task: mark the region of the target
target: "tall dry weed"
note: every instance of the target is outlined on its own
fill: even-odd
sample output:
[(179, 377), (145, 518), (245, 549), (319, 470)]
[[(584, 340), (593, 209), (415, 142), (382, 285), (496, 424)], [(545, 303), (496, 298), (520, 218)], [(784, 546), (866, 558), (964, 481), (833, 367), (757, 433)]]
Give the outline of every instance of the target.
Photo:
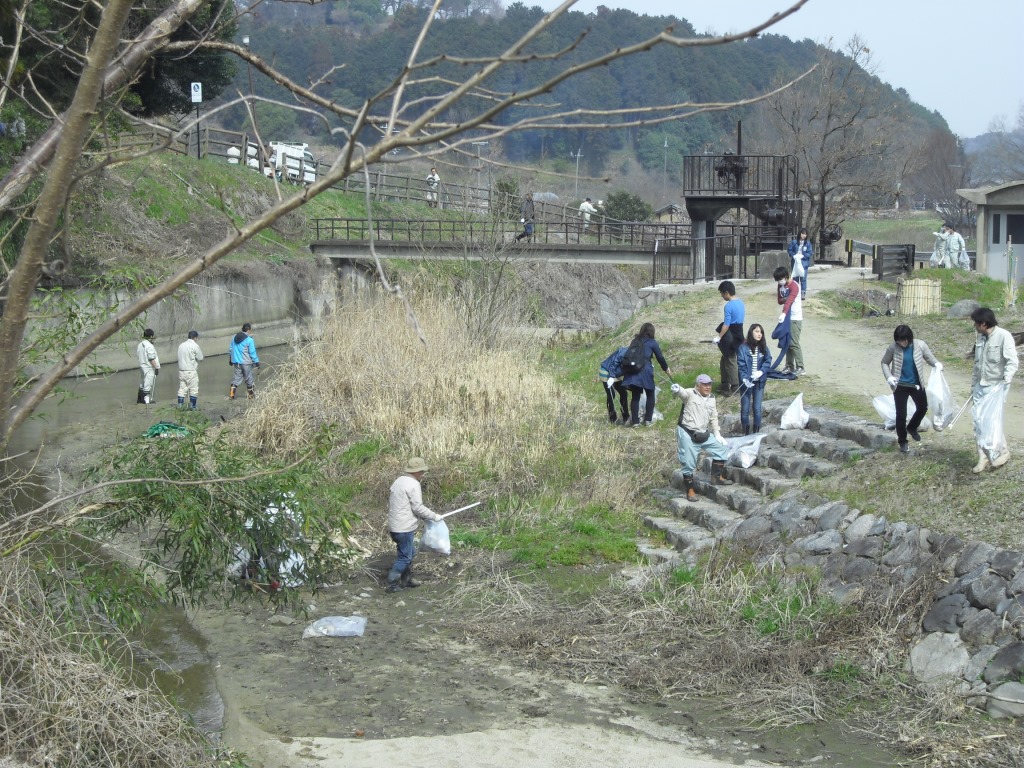
[(293, 456), (303, 451), (319, 428), (335, 424), (341, 443), (375, 437), (392, 449), (394, 463), (409, 455), (422, 455), (429, 463), (478, 467), (483, 473), (516, 476), (528, 481), (555, 457), (572, 455), (576, 465), (601, 462), (610, 449), (591, 415), (593, 406), (571, 390), (535, 367), (543, 349), (540, 341), (528, 335), (506, 333), (485, 340), (467, 331), (465, 319), (451, 300), (427, 292), (411, 301), (415, 321), (426, 343), (421, 340), (399, 302), (388, 300), (352, 305), (329, 321), (321, 338), (304, 347), (247, 414), (243, 438), (260, 450)]

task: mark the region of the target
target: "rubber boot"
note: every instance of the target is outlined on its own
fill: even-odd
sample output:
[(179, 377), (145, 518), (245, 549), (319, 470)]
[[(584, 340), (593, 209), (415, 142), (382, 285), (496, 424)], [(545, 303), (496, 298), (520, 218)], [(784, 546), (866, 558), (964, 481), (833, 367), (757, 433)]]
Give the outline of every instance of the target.
[(255, 399), (255, 393), (254, 388), (248, 388), (247, 391), (247, 399), (251, 400)]
[(400, 581), (400, 585), (404, 588), (415, 588), (421, 586), (421, 582), (413, 578), (411, 565), (401, 574)]
[(748, 437), (751, 433), (751, 429), (749, 424), (743, 426), (743, 435)]
[(190, 396), (189, 400), (190, 404), (189, 406), (190, 410), (197, 410), (197, 397)]
[(1008, 461), (1010, 457), (1010, 454), (1008, 450), (1005, 450), (1002, 452), (991, 461), (991, 465), (993, 469), (1001, 467), (1005, 465)]
[(385, 591), (387, 593), (394, 593), (399, 591), (403, 588), (399, 580), (392, 581), (389, 577)]
[(685, 476), (684, 478), (686, 486), (686, 497), (688, 502), (697, 502), (698, 497), (692, 482), (692, 476)]
[(146, 392), (141, 387), (138, 389), (137, 404), (146, 404)]
[(732, 485), (733, 481), (728, 478), (725, 473), (725, 463), (722, 461), (713, 461), (712, 466), (712, 480), (713, 484), (723, 486), (728, 485)]
[(177, 403), (179, 408), (184, 408), (184, 397), (180, 395), (177, 399)]
[(978, 463), (973, 467), (971, 471), (976, 474), (984, 472), (990, 465), (987, 455), (983, 449), (978, 449)]
[(229, 399), (235, 399), (236, 388), (235, 384), (230, 386), (229, 395)]

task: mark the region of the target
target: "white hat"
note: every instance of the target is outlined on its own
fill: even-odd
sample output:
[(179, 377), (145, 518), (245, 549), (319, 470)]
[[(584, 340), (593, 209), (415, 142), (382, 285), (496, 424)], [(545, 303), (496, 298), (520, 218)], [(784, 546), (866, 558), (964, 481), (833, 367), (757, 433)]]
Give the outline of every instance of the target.
[(404, 470), (405, 473), (414, 474), (428, 471), (429, 468), (423, 459), (419, 457), (412, 457), (408, 462)]

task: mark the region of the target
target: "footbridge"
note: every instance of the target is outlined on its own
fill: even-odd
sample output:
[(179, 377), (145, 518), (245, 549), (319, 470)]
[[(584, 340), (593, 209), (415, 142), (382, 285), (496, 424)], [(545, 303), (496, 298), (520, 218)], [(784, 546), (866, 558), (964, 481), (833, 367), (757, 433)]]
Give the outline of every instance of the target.
[(585, 227), (579, 222), (538, 223), (532, 238), (515, 240), (521, 226), (512, 221), (505, 223), (453, 220), (341, 219), (313, 219), (310, 251), (332, 261), (340, 268), (358, 268), (372, 263), (371, 244), (378, 255), (385, 259), (472, 261), (503, 259), (555, 263), (629, 265), (649, 268), (653, 283), (703, 282), (732, 277), (755, 277), (759, 255), (750, 256), (749, 235), (733, 231), (708, 237), (694, 238), (689, 225), (645, 222), (597, 221)]

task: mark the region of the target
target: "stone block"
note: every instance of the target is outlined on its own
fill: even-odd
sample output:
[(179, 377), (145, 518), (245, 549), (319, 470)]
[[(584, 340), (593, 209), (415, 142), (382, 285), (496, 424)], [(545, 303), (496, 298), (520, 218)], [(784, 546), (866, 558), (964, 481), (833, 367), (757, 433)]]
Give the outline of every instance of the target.
[(937, 632), (954, 633), (959, 631), (958, 619), (961, 612), (967, 604), (966, 598), (961, 594), (953, 594), (936, 601), (925, 615), (922, 625), (925, 632)]
[(769, 518), (761, 516), (755, 516), (747, 519), (740, 523), (733, 535), (734, 540), (741, 542), (761, 539), (771, 532), (772, 523)]
[(840, 526), (849, 510), (848, 506), (839, 502), (833, 502), (824, 506), (822, 513), (818, 517), (817, 530), (820, 531), (835, 529)]
[(1010, 550), (999, 550), (993, 556), (991, 562), (991, 569), (997, 574), (1008, 580), (1012, 580), (1024, 565), (1024, 554), (1018, 551)]
[(961, 628), (960, 635), (969, 646), (977, 648), (992, 643), (1000, 631), (1002, 622), (991, 610), (983, 609), (973, 615)]
[(1001, 648), (988, 664), (983, 675), (985, 682), (990, 684), (1003, 682), (1009, 680), (1017, 680), (1024, 671), (1024, 642), (1016, 641)]
[(987, 572), (965, 585), (964, 594), (973, 606), (980, 608), (985, 608), (991, 611), (995, 611), (1001, 602), (1008, 596), (1006, 579), (992, 572)]
[(844, 553), (859, 557), (873, 559), (878, 557), (882, 554), (884, 543), (881, 537), (875, 536), (862, 538), (847, 544), (844, 549)]
[(871, 580), (876, 577), (881, 569), (876, 563), (869, 559), (858, 557), (849, 557), (845, 563), (841, 573), (842, 581), (849, 582), (866, 582)]
[(1007, 682), (996, 687), (989, 696), (986, 711), (989, 716), (996, 719), (1018, 718), (1024, 716), (1024, 684), (1016, 682)]
[(923, 683), (946, 687), (961, 679), (970, 659), (970, 655), (967, 650), (963, 641), (957, 633), (936, 633), (927, 635), (914, 645), (910, 653), (910, 668), (915, 677)]
[(885, 532), (887, 525), (886, 520), (884, 516), (879, 517), (873, 514), (862, 514), (847, 527), (844, 532), (844, 537), (848, 543), (870, 536), (879, 536)]
[(796, 540), (793, 543), (793, 547), (809, 554), (826, 554), (836, 552), (841, 548), (843, 543), (841, 534), (835, 530), (828, 530), (814, 533)]
[(960, 576), (976, 569), (981, 566), (988, 567), (997, 549), (992, 545), (984, 542), (971, 542), (964, 547), (956, 564), (954, 571), (955, 575)]

